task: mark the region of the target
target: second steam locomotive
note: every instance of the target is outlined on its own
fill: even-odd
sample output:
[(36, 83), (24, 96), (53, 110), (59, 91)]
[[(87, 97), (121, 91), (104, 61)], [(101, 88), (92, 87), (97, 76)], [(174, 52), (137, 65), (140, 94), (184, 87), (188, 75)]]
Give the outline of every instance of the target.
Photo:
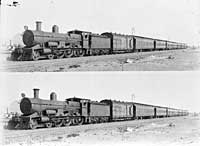
[(133, 102), (127, 102), (117, 101), (109, 99), (105, 99), (99, 102), (88, 99), (79, 98), (73, 97), (75, 98), (69, 98), (64, 101), (58, 101), (56, 93), (52, 92), (50, 95), (50, 100), (46, 100), (39, 98), (39, 89), (34, 89), (34, 97), (32, 98), (27, 97), (26, 98), (24, 94), (20, 104), (20, 109), (23, 115), (19, 116), (14, 116), (8, 123), (8, 127), (14, 129), (18, 128), (21, 129), (34, 129), (40, 127), (45, 127), (47, 128), (64, 126), (77, 125), (93, 123), (99, 123), (116, 121), (127, 120), (132, 120), (137, 119), (165, 117), (180, 116), (185, 116), (189, 113), (185, 110), (183, 110), (166, 107), (145, 104)]
[(101, 34), (95, 34), (91, 32), (77, 30), (69, 31), (66, 33), (59, 33), (59, 29), (57, 25), (52, 26), (52, 32), (48, 32), (42, 31), (41, 26), (41, 22), (36, 22), (36, 30), (29, 30), (27, 27), (23, 34), (23, 42), (26, 46), (22, 48), (16, 48), (11, 54), (11, 60), (33, 60), (35, 61), (44, 58), (52, 59), (57, 58), (64, 58), (85, 56), (94, 55), (99, 55), (121, 53), (132, 52), (151, 51), (162, 50), (181, 49), (185, 49), (187, 46), (183, 43), (172, 42), (167, 40), (163, 40), (132, 35), (125, 35), (113, 33), (106, 32)]

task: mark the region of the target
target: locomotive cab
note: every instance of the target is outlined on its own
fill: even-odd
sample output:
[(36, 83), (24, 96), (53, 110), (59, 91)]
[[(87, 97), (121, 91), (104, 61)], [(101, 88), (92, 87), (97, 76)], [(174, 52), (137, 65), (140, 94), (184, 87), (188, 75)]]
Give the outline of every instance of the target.
[(70, 35), (74, 35), (75, 34), (80, 35), (82, 42), (81, 44), (82, 48), (89, 49), (90, 47), (90, 45), (91, 41), (90, 43), (91, 37), (91, 32), (76, 30), (71, 30), (73, 31), (69, 31), (68, 34)]

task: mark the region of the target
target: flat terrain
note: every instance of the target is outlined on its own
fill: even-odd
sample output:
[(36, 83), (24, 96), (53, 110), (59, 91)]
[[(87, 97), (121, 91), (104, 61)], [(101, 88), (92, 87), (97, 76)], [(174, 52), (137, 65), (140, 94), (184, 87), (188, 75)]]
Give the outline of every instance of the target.
[(155, 119), (139, 120), (98, 124), (76, 126), (55, 128), (48, 129), (24, 130), (3, 130), (3, 140), (1, 145), (17, 145), (21, 146), (26, 145), (30, 145), (63, 146), (89, 145), (102, 145), (106, 146), (115, 145), (115, 146), (122, 145), (157, 146), (167, 146), (165, 145), (174, 146), (200, 146), (200, 116), (188, 116), (186, 117), (176, 117)]
[(6, 61), (4, 54), (4, 59), (0, 67), (0, 71), (17, 72), (57, 72), (80, 71), (181, 71), (200, 70), (200, 49), (186, 49), (184, 50), (173, 50), (167, 51), (145, 52), (136, 53), (120, 54), (110, 55), (98, 56), (80, 57), (76, 58), (72, 58), (58, 59), (50, 60), (28, 61), (19, 62), (10, 61)]

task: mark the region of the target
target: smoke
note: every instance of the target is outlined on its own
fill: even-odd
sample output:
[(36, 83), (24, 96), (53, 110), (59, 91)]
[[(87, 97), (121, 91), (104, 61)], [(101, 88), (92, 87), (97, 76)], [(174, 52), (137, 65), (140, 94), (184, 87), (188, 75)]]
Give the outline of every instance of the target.
[(23, 47), (25, 46), (22, 40), (22, 34), (19, 33), (15, 35), (14, 36), (11, 40), (11, 41), (14, 46), (18, 46)]

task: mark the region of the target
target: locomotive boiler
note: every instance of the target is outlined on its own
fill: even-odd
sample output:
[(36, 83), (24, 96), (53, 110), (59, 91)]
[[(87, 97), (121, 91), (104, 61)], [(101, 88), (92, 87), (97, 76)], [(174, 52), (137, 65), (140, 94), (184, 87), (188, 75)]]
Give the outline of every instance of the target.
[(54, 46), (55, 45), (59, 46), (57, 45), (59, 44), (55, 44), (58, 43), (60, 41), (66, 42), (65, 41), (69, 40), (69, 36), (67, 34), (59, 33), (58, 26), (54, 25), (52, 28), (52, 32), (45, 32), (41, 30), (41, 22), (37, 21), (36, 24), (36, 30), (27, 30), (29, 29), (25, 30), (25, 31), (23, 35), (23, 41), (26, 46), (29, 47), (33, 46), (37, 44), (42, 44), (46, 42), (51, 42), (51, 43), (55, 42)]
[(21, 100), (20, 104), (20, 108), (21, 112), (25, 115), (30, 115), (34, 113), (42, 113), (46, 112), (47, 115), (50, 114), (62, 115), (66, 113), (66, 111), (68, 112), (71, 110), (79, 110), (80, 108), (80, 104), (76, 102), (71, 102), (57, 101), (57, 96), (55, 92), (52, 92), (50, 95), (50, 100), (46, 100), (42, 99), (39, 98), (39, 89), (33, 89), (34, 91), (34, 98), (29, 98), (25, 97)]

